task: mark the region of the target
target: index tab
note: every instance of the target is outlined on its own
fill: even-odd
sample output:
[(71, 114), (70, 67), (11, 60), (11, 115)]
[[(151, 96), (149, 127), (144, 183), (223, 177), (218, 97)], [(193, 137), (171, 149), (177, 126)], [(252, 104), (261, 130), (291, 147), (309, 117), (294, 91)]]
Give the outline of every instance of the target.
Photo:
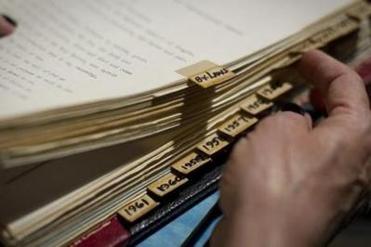
[(320, 47), (334, 40), (340, 36), (347, 34), (359, 28), (359, 24), (356, 20), (349, 18), (345, 18), (347, 19), (342, 20), (337, 23), (314, 35), (309, 39), (315, 44), (315, 47)]
[(159, 205), (159, 203), (155, 201), (150, 197), (146, 194), (142, 196), (131, 202), (127, 204), (122, 208), (118, 211), (118, 214), (123, 217), (126, 221), (130, 222), (134, 222), (135, 221), (150, 211), (154, 208)]
[(206, 60), (203, 60), (199, 62), (194, 64), (180, 69), (176, 71), (179, 74), (183, 76), (188, 78), (192, 76), (193, 75), (198, 74), (202, 72), (218, 66), (218, 65), (210, 61)]
[(172, 167), (175, 170), (185, 175), (187, 175), (201, 167), (211, 161), (211, 158), (207, 157), (206, 157), (195, 152), (192, 152), (192, 153), (186, 156), (180, 160), (175, 163)]
[(277, 98), (287, 92), (293, 88), (293, 86), (292, 84), (287, 82), (285, 82), (281, 83), (271, 84), (271, 83), (264, 86), (258, 90), (257, 89), (257, 94), (268, 100), (273, 100)]
[(181, 69), (176, 71), (177, 73), (182, 75), (182, 76), (186, 77), (191, 81), (205, 88), (212, 86), (230, 79), (236, 74), (227, 68), (216, 64), (206, 60), (200, 62), (190, 66)]
[(219, 135), (215, 133), (207, 138), (196, 146), (201, 151), (210, 156), (216, 153), (225, 147), (230, 143), (222, 139)]
[(362, 1), (354, 7), (352, 8), (347, 12), (348, 16), (361, 20), (371, 15), (371, 4), (367, 3), (369, 2)]
[(231, 137), (235, 137), (255, 124), (258, 120), (258, 119), (254, 117), (250, 117), (240, 114), (236, 114), (230, 119), (219, 127), (219, 131)]
[(273, 103), (262, 99), (263, 98), (259, 98), (256, 94), (254, 94), (250, 96), (242, 102), (241, 107), (244, 111), (248, 112), (249, 114), (256, 115), (273, 106)]
[(179, 176), (172, 173), (169, 173), (153, 183), (149, 185), (148, 190), (160, 197), (163, 197), (181, 186), (187, 182), (188, 182), (188, 179), (184, 177)]
[(207, 88), (214, 85), (221, 83), (230, 79), (235, 75), (234, 72), (233, 72), (226, 68), (221, 66), (216, 66), (218, 67), (215, 67), (190, 77), (189, 80), (194, 82), (204, 88)]

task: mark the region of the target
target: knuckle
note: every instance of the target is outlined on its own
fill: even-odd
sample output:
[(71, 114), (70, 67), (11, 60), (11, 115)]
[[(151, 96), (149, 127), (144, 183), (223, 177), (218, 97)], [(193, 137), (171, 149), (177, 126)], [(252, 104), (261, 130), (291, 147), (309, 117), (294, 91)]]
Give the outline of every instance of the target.
[(303, 115), (293, 112), (285, 111), (287, 112), (281, 112), (278, 114), (281, 118), (281, 121), (285, 123), (284, 124), (290, 123), (303, 122), (301, 121), (305, 120)]
[(368, 109), (365, 111), (363, 111), (357, 114), (359, 116), (355, 116), (354, 122), (357, 122), (359, 126), (360, 130), (365, 131), (369, 131), (371, 127), (371, 113)]
[(230, 154), (230, 158), (229, 156), (230, 162), (237, 162), (239, 158), (240, 158), (242, 154), (246, 152), (247, 146), (247, 142), (249, 141), (245, 138), (241, 138), (235, 145), (233, 148), (232, 152)]
[(346, 119), (344, 119), (344, 126), (346, 130), (346, 131), (343, 132), (347, 135), (352, 136), (367, 135), (371, 130), (371, 115), (369, 111), (365, 111), (357, 112), (355, 111), (348, 114)]
[(348, 131), (341, 131), (343, 132), (337, 131), (332, 131), (334, 132), (330, 133), (328, 137), (330, 142), (334, 144), (335, 147), (337, 147), (337, 149), (344, 150), (345, 147), (349, 147), (353, 142), (352, 138), (353, 139)]
[(363, 81), (359, 74), (357, 73), (352, 69), (348, 67), (347, 66), (347, 70), (346, 70), (343, 75), (345, 79), (351, 81), (355, 81), (363, 83)]
[(307, 121), (304, 116), (294, 112), (290, 112), (286, 111), (288, 112), (279, 112), (274, 115), (270, 116), (266, 118), (259, 124), (261, 128), (291, 128), (296, 126), (301, 125)]
[(273, 114), (275, 115), (270, 115), (264, 118), (257, 124), (257, 128), (264, 128), (274, 125), (276, 121), (276, 115), (278, 114)]
[(367, 153), (363, 151), (365, 143), (364, 136), (353, 134), (355, 133), (350, 133), (346, 130), (343, 131), (335, 131), (331, 134), (327, 136), (328, 140), (326, 142), (326, 149), (330, 155), (331, 154), (338, 159), (341, 157), (346, 157), (346, 159), (352, 156), (354, 160), (358, 160), (362, 156)]

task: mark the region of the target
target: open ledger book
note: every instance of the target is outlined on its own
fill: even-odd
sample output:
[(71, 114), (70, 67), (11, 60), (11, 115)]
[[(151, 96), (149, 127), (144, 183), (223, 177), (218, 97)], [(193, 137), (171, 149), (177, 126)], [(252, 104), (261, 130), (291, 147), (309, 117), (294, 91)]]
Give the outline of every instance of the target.
[[(368, 47), (367, 38), (369, 6), (365, 1), (341, 0), (322, 1), (286, 0), (279, 1), (257, 0), (204, 1), (188, 0), (134, 1), (64, 0), (16, 0), (10, 1), (0, 0), (0, 10), (18, 21), (16, 32), (0, 41), (0, 167), (0, 202), (0, 210), (1, 236), (4, 243), (33, 246), (65, 245), (119, 211), (125, 221), (132, 223), (159, 204), (157, 199), (172, 191), (173, 184), (156, 187), (162, 178), (174, 179), (177, 188), (189, 181), (187, 169), (199, 167), (211, 160), (214, 154), (230, 144), (232, 139), (257, 122), (261, 113), (273, 105), (272, 101), (296, 86), (295, 82), (278, 82), (272, 72), (285, 68), (296, 61), (305, 50), (326, 46), (337, 40), (351, 38), (339, 48), (348, 58)], [(136, 216), (137, 210), (122, 207), (134, 199), (141, 200), (149, 207)], [(193, 163), (187, 166), (178, 165), (190, 158)], [(170, 166), (183, 176), (170, 173)], [(145, 193), (149, 190), (155, 199)]]

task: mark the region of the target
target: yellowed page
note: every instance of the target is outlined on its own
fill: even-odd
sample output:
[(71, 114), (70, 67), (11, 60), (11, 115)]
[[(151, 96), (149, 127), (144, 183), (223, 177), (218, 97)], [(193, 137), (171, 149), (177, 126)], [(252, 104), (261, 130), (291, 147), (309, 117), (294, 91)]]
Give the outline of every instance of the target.
[(50, 109), (117, 97), (128, 97), (164, 86), (182, 78), (175, 71), (181, 68), (206, 59), (221, 65), (257, 51), (298, 31), (322, 17), (351, 2), (351, 0), (284, 0), (278, 1), (256, 0), (139, 0), (133, 1), (105, 0), (14, 0), (10, 1), (0, 0), (0, 10), (14, 18), (19, 24), (16, 32), (11, 36), (0, 40), (0, 119), (5, 119)]

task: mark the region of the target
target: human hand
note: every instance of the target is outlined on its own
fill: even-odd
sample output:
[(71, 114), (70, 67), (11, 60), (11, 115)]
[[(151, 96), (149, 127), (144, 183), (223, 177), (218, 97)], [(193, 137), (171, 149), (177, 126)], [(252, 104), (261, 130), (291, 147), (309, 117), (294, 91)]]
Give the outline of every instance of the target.
[(325, 97), (325, 101), (329, 117), (313, 127), (310, 118), (291, 112), (280, 112), (268, 117), (260, 122), (254, 131), (237, 143), (224, 170), (220, 185), (220, 206), (224, 215), (217, 227), (210, 242), (215, 246), (316, 246), (322, 243), (337, 224), (339, 219), (349, 211), (369, 180), (366, 171), (371, 151), (371, 117), (368, 99), (363, 82), (358, 75), (346, 66), (319, 51), (312, 51), (305, 54), (299, 64), (299, 69), (305, 77), (315, 85)]
[(0, 15), (0, 37), (6, 36), (11, 34), (14, 30), (15, 27), (10, 23), (7, 19)]

